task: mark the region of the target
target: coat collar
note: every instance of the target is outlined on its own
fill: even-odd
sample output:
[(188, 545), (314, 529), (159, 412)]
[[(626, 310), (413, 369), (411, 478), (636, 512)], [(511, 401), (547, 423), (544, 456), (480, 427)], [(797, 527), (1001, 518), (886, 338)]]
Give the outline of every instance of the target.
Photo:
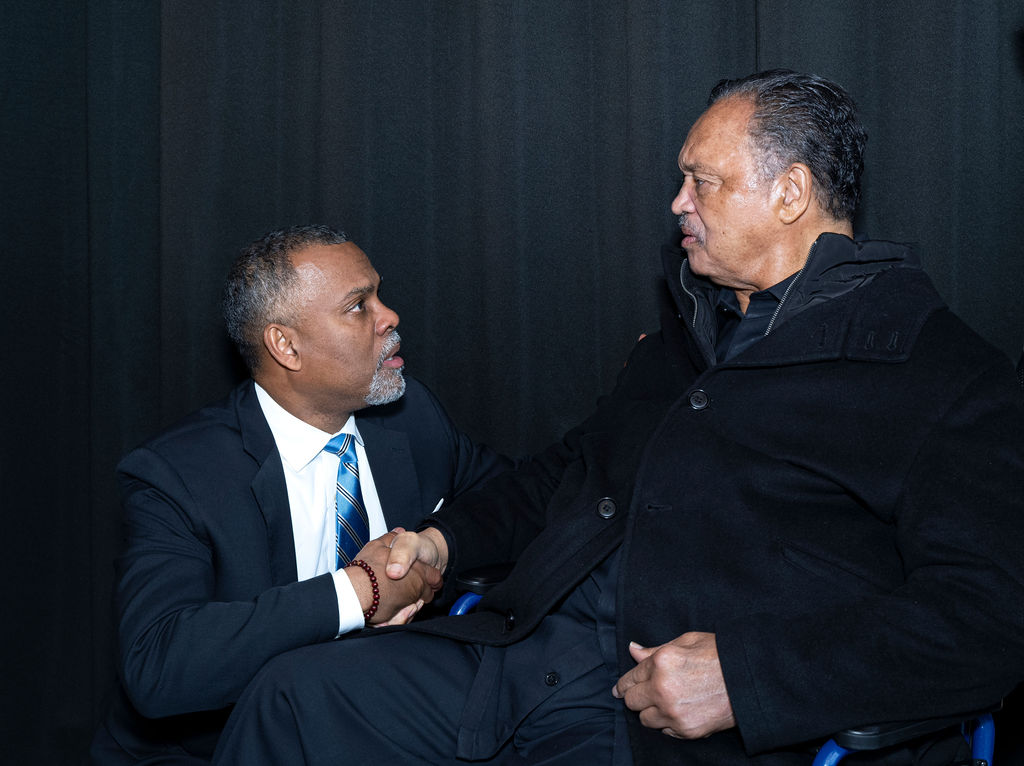
[[(897, 362), (907, 359), (926, 317), (945, 305), (920, 267), (918, 259), (907, 246), (886, 241), (854, 240), (835, 234), (820, 235), (799, 278), (795, 281), (787, 303), (782, 305), (772, 333), (722, 366), (772, 365), (842, 358)], [(677, 248), (664, 248), (663, 261), (669, 287), (683, 320), (708, 365), (712, 367), (714, 339), (718, 329), (712, 306), (718, 287), (691, 272), (683, 253)], [(875, 289), (860, 290), (871, 282)]]

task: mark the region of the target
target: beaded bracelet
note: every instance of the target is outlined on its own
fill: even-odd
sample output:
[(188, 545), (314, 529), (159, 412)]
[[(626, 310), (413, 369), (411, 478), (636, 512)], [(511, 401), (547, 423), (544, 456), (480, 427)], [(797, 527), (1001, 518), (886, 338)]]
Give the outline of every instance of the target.
[(372, 589), (372, 603), (369, 609), (363, 612), (364, 620), (368, 623), (371, 618), (376, 614), (379, 606), (379, 588), (377, 579), (373, 570), (364, 560), (357, 559), (350, 562), (347, 566), (355, 566), (363, 569), (368, 574)]

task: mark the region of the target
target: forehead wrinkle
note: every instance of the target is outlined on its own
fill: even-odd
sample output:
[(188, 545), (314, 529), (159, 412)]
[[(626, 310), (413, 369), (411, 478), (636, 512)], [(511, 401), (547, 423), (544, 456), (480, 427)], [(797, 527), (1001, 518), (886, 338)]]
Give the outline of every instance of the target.
[(680, 157), (679, 166), (681, 171), (685, 173), (693, 173), (716, 174), (716, 171), (710, 166), (700, 161), (690, 162), (685, 162)]
[(699, 157), (703, 154), (707, 154), (708, 149), (705, 145), (708, 137), (697, 132), (695, 136), (692, 132), (681, 149), (678, 158), (678, 166), (683, 173), (693, 173), (718, 174), (718, 169)]
[(748, 100), (730, 97), (714, 104), (705, 111), (693, 125), (679, 154), (679, 165), (682, 170), (690, 169), (715, 172), (715, 168), (703, 165), (698, 161), (684, 162), (684, 154), (705, 151), (709, 142), (714, 149), (724, 145), (725, 155), (732, 158), (744, 149), (750, 150), (750, 123), (754, 110), (754, 103)]

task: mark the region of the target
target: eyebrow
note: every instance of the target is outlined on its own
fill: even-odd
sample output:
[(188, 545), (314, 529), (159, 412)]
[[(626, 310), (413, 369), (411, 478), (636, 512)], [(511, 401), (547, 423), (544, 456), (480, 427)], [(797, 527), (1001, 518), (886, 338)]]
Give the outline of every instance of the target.
[(346, 294), (345, 299), (362, 295), (363, 296), (371, 294), (379, 290), (383, 280), (375, 274), (376, 278), (376, 281), (362, 286), (358, 286), (353, 288)]
[(356, 298), (364, 299), (368, 296), (374, 294), (377, 289), (377, 285), (370, 284), (352, 288), (343, 296), (338, 301), (338, 306), (346, 305)]
[(698, 162), (697, 163), (681, 164), (679, 167), (682, 173), (704, 173), (712, 175), (716, 175), (714, 169), (702, 163)]

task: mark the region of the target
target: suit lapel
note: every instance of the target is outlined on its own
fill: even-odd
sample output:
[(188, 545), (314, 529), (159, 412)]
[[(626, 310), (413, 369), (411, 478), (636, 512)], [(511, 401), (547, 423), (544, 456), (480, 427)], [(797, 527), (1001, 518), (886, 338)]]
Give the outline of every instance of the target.
[(423, 508), (418, 479), (409, 443), (408, 435), (404, 432), (387, 429), (372, 420), (359, 418), (358, 426), (370, 464), (377, 493), (389, 528), (400, 525), (408, 528), (421, 520), (432, 508)]
[(271, 432), (258, 401), (253, 383), (249, 382), (238, 389), (237, 412), (243, 448), (260, 464), (251, 484), (253, 496), (267, 526), (269, 561), (272, 581), (277, 586), (297, 581), (297, 573), (291, 516), (286, 484), (281, 459)]

